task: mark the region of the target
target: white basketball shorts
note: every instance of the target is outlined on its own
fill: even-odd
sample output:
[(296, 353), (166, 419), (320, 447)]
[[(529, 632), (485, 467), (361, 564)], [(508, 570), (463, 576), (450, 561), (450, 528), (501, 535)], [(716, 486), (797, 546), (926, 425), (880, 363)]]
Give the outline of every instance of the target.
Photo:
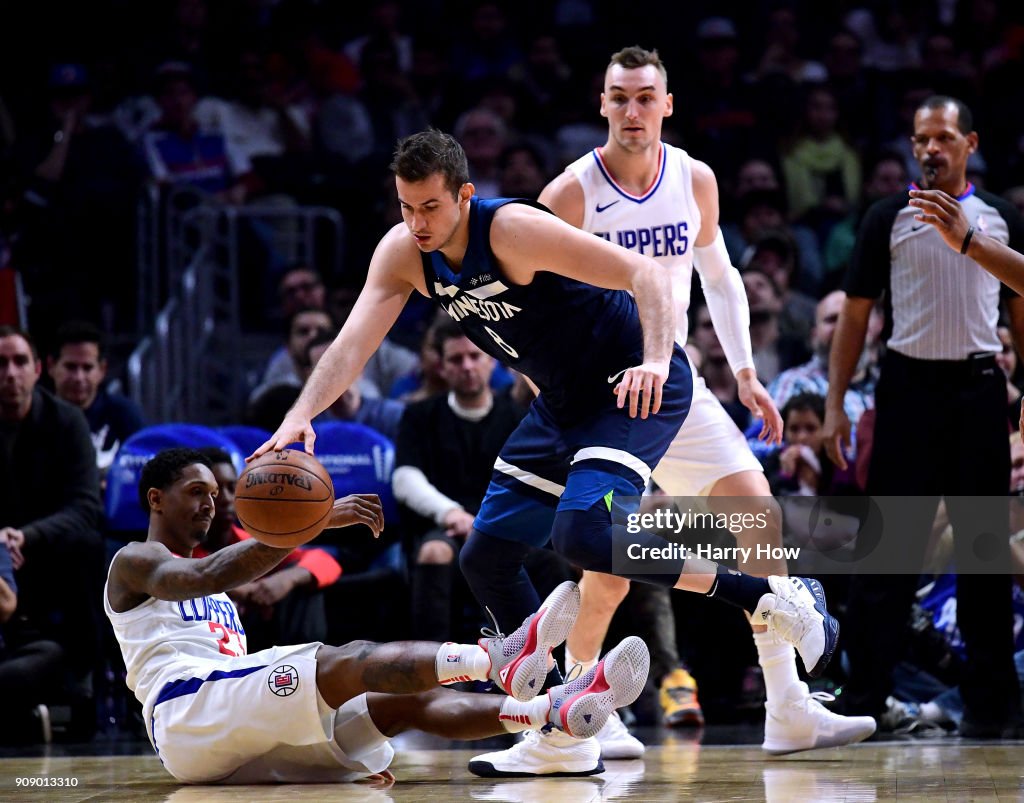
[(701, 377), (694, 372), (691, 408), (682, 426), (666, 452), (652, 473), (653, 480), (670, 496), (683, 497), (707, 496), (718, 480), (742, 471), (763, 471), (762, 466), (751, 451), (744, 436)]
[(324, 703), (316, 687), (316, 657), (320, 642), (286, 647), (277, 647), (224, 661), (212, 671), (205, 663), (195, 672), (184, 666), (178, 677), (165, 684), (146, 707), (148, 734), (165, 768), (178, 780), (188, 783), (328, 783), (354, 780), (387, 769), (394, 755), (393, 748), (370, 719), (364, 694), (350, 700), (335, 711)]

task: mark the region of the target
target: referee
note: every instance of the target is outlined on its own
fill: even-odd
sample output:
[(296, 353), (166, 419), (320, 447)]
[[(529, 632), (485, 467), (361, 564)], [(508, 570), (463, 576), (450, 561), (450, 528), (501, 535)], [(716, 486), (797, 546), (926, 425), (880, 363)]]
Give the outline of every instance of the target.
[[(921, 565), (939, 497), (945, 495), (958, 555), (970, 553), (974, 532), (1008, 533), (1007, 512), (989, 513), (981, 524), (976, 510), (965, 510), (960, 496), (1007, 496), (1010, 470), (1004, 381), (994, 356), (1001, 348), (996, 332), (1001, 297), (1006, 297), (1016, 342), (1024, 345), (1024, 301), (968, 257), (949, 248), (937, 228), (916, 218), (920, 213), (904, 192), (876, 202), (865, 215), (843, 289), (848, 293), (833, 340), (824, 434), (830, 459), (845, 468), (844, 448), (849, 445), (850, 424), (841, 404), (861, 351), (872, 302), (885, 292), (889, 335), (876, 392), (876, 423), (866, 491), (873, 496), (905, 496), (906, 530), (884, 534), (903, 541), (910, 571)], [(1010, 576), (959, 575), (957, 584), (958, 624), (968, 653), (961, 686), (965, 707), (961, 735), (987, 739), (1016, 734), (1020, 713), (1020, 691), (1014, 667)], [(969, 109), (958, 99), (933, 95), (915, 111), (912, 144), (923, 178), (913, 189), (941, 190), (956, 200), (975, 229), (1019, 251), (1024, 245), (1024, 223), (1011, 205), (967, 182), (966, 161), (979, 145)], [(846, 641), (852, 675), (844, 696), (847, 714), (882, 715), (892, 688), (892, 670), (902, 656), (908, 615), (918, 583), (918, 574), (852, 577)]]

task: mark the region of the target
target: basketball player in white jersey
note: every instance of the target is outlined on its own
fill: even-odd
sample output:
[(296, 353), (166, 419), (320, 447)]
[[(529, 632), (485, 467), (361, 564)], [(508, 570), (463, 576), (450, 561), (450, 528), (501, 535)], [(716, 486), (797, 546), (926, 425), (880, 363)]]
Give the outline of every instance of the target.
[[(749, 310), (743, 284), (727, 253), (719, 226), (718, 187), (712, 168), (679, 149), (661, 142), (662, 121), (673, 112), (673, 97), (667, 90), (667, 74), (657, 52), (630, 46), (613, 55), (606, 73), (600, 113), (609, 120), (608, 143), (572, 163), (543, 190), (538, 200), (570, 224), (654, 259), (671, 271), (678, 343), (686, 344), (692, 269), (696, 266), (715, 329), (737, 381), (739, 399), (763, 424), (761, 438), (779, 444), (784, 423), (770, 396), (755, 375), (749, 337)], [(712, 510), (718, 497), (723, 510), (758, 513), (770, 504), (775, 512), (769, 529), (751, 529), (736, 535), (740, 547), (781, 546), (781, 517), (761, 467), (738, 428), (700, 378), (695, 376), (691, 409), (672, 446), (652, 474), (655, 482), (671, 497), (705, 497)], [(766, 687), (766, 730), (763, 750), (777, 754), (852, 743), (868, 738), (876, 728), (871, 717), (841, 717), (825, 709), (797, 675), (794, 650), (758, 625), (752, 628)], [(478, 756), (470, 766), (489, 766), (488, 774), (588, 774), (602, 753), (596, 739), (583, 743), (556, 732), (529, 736), (507, 751)], [(581, 583), (582, 603), (579, 617), (566, 642), (567, 670), (579, 662), (585, 671), (595, 664), (611, 618), (630, 587), (628, 579), (587, 571)], [(644, 747), (612, 719), (601, 736), (615, 741), (611, 757), (638, 757)], [(754, 575), (786, 574), (785, 561), (753, 560), (739, 567)]]
[[(363, 641), (336, 648), (318, 643), (272, 648), (249, 655), (238, 613), (225, 591), (260, 577), (290, 553), (249, 539), (201, 559), (190, 559), (191, 551), (205, 538), (213, 516), (218, 487), (206, 457), (192, 449), (169, 449), (158, 454), (143, 467), (139, 500), (150, 515), (147, 541), (127, 545), (113, 558), (104, 592), (104, 606), (124, 656), (128, 685), (142, 704), (147, 733), (165, 768), (180, 781), (194, 783), (323, 782), (351, 780), (368, 775), (381, 784), (395, 780), (387, 770), (394, 753), (388, 738), (412, 727), (454, 739), (473, 739), (550, 725), (574, 733), (597, 732), (615, 707), (634, 701), (646, 680), (650, 658), (641, 639), (632, 637), (610, 652), (599, 670), (535, 697), (548, 673), (550, 649), (564, 638), (578, 610), (579, 592), (574, 583), (562, 583), (509, 638), (497, 634), (471, 645), (404, 642), (377, 644)], [(384, 521), (377, 496), (352, 495), (336, 502), (329, 526), (365, 524), (378, 536)], [(462, 693), (437, 686), (472, 680), (490, 680), (515, 697)]]

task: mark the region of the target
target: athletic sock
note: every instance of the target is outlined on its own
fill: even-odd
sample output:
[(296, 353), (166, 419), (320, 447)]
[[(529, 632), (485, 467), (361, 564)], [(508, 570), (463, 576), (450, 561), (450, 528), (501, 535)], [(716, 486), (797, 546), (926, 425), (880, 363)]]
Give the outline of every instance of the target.
[(795, 649), (790, 645), (780, 640), (777, 635), (766, 631), (753, 633), (753, 637), (758, 654), (758, 660), (763, 672), (767, 702), (785, 700), (786, 693), (791, 686), (799, 682), (795, 658)]
[(487, 680), (491, 664), (488, 654), (483, 648), (475, 644), (457, 644), (450, 641), (440, 645), (435, 660), (435, 666), (439, 683), (443, 685), (476, 680), (483, 681)]
[(587, 672), (599, 662), (597, 656), (587, 660), (581, 660), (573, 656), (567, 644), (565, 645), (565, 674), (567, 678), (572, 671), (575, 665), (580, 665), (579, 674)]
[(715, 598), (739, 607), (750, 613), (755, 610), (762, 596), (767, 593), (771, 593), (771, 589), (767, 579), (756, 577), (719, 566), (716, 578), (706, 596)]
[(547, 723), (550, 701), (548, 695), (542, 694), (530, 701), (522, 702), (510, 697), (506, 697), (501, 706), (498, 719), (508, 732), (516, 732), (540, 729)]

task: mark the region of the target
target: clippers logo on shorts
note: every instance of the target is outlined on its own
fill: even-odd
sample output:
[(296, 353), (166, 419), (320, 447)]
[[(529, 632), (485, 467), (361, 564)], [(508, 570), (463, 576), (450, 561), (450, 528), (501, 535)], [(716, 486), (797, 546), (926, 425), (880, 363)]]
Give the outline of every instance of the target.
[(282, 665), (272, 670), (268, 678), (268, 684), (271, 690), (275, 695), (285, 697), (289, 696), (294, 693), (297, 689), (299, 682), (298, 674), (295, 668), (289, 665)]

